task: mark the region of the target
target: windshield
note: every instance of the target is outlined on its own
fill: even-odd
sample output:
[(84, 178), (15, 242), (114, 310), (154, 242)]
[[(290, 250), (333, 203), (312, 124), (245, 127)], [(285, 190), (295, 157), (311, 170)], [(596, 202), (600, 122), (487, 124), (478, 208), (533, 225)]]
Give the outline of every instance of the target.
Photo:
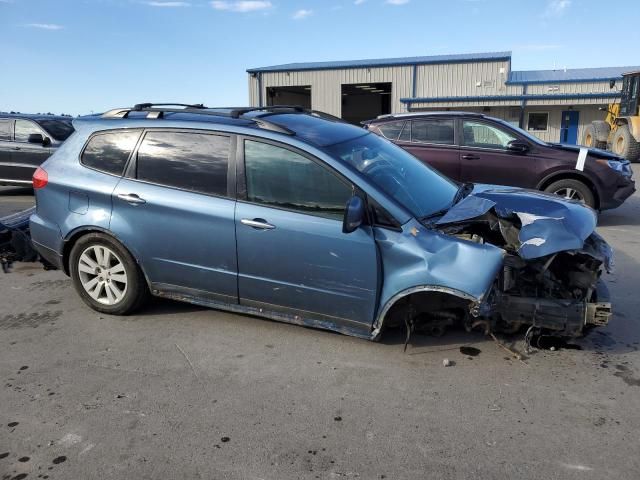
[(542, 146), (547, 146), (548, 144), (537, 137), (531, 134), (525, 130), (505, 121), (497, 119), (501, 123), (509, 127), (514, 130), (519, 134), (523, 136), (530, 141)]
[(40, 119), (36, 121), (40, 125), (56, 140), (63, 141), (67, 139), (74, 131), (71, 121), (59, 120), (44, 119)]
[(412, 213), (416, 218), (421, 219), (447, 208), (452, 204), (458, 190), (459, 186), (452, 181), (432, 169), (404, 150), (379, 136), (374, 134), (367, 134), (351, 140), (326, 147), (330, 154), (338, 157), (344, 162), (354, 168), (370, 181)]

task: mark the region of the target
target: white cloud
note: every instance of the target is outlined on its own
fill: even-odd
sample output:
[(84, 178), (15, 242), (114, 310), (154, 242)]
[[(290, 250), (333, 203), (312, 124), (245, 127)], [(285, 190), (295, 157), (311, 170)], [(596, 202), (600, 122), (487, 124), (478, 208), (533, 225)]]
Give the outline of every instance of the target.
[(269, 9), (273, 6), (270, 1), (260, 0), (236, 0), (232, 1), (228, 0), (218, 0), (211, 2), (212, 7), (217, 10), (221, 10), (244, 13)]
[(549, 0), (543, 16), (550, 17), (559, 17), (563, 15), (565, 11), (569, 8), (571, 4), (571, 0)]
[(179, 1), (149, 1), (145, 2), (148, 6), (157, 7), (187, 7), (191, 5), (189, 2)]
[(298, 20), (304, 19), (308, 17), (313, 14), (313, 10), (301, 9), (295, 12), (292, 17), (293, 19)]
[(409, 3), (410, 0), (386, 0), (386, 3), (390, 5), (403, 5)]
[(360, 5), (366, 2), (366, 0), (355, 0), (354, 3), (356, 5)]
[(42, 29), (47, 30), (60, 30), (64, 28), (63, 26), (55, 24), (30, 23), (32, 24), (26, 24), (25, 27)]

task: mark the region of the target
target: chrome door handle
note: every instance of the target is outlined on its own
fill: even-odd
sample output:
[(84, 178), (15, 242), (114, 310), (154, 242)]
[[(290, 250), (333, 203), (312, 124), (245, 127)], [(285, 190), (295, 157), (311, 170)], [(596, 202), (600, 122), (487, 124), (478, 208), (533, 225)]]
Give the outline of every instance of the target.
[(241, 222), (244, 225), (246, 225), (256, 229), (269, 230), (277, 228), (274, 225), (270, 224), (265, 220), (260, 218), (254, 219), (242, 219)]
[(466, 154), (468, 155), (463, 155), (462, 158), (468, 160), (475, 160), (480, 159), (480, 157), (476, 155), (470, 154)]
[(147, 202), (144, 199), (133, 193), (129, 193), (131, 194), (117, 194), (117, 197), (121, 200), (122, 200), (131, 204), (143, 204)]
[(14, 147), (13, 146), (13, 150), (17, 151), (21, 150), (21, 147), (16, 147), (18, 146)]

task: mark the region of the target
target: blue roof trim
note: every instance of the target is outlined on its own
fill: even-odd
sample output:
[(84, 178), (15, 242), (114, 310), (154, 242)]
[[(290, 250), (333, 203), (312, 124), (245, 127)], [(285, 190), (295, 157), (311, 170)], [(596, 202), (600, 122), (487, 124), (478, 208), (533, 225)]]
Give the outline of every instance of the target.
[(602, 82), (621, 79), (623, 74), (632, 71), (640, 69), (640, 67), (634, 66), (623, 66), (621, 67), (609, 67), (591, 68), (552, 70), (512, 71), (506, 84), (516, 85), (531, 84), (562, 83), (571, 83)]
[(358, 68), (373, 68), (395, 66), (406, 66), (430, 64), (467, 63), (471, 63), (487, 61), (511, 61), (511, 52), (505, 51), (503, 52), (494, 52), (427, 56), (394, 58), (378, 59), (322, 62), (298, 63), (294, 63), (248, 69), (246, 73), (275, 72), (317, 70), (351, 69)]
[(543, 100), (557, 100), (601, 98), (616, 98), (620, 97), (620, 92), (603, 92), (601, 93), (586, 93), (564, 94), (553, 94), (547, 95), (543, 94), (533, 95), (503, 95), (481, 96), (436, 97), (408, 98), (401, 98), (400, 101), (405, 104), (420, 103), (457, 102), (497, 101)]

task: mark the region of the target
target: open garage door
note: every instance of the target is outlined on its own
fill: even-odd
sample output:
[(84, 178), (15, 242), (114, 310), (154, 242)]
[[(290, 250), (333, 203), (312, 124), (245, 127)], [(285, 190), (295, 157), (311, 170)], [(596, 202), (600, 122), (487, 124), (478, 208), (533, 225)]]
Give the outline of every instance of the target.
[(281, 87), (271, 87), (267, 88), (267, 106), (278, 105), (295, 105), (304, 107), (310, 110), (311, 106), (311, 86), (285, 86)]
[(346, 121), (350, 123), (359, 125), (362, 121), (376, 118), (377, 116), (391, 113), (391, 95), (392, 83), (370, 83), (366, 84), (342, 84), (342, 118)]

